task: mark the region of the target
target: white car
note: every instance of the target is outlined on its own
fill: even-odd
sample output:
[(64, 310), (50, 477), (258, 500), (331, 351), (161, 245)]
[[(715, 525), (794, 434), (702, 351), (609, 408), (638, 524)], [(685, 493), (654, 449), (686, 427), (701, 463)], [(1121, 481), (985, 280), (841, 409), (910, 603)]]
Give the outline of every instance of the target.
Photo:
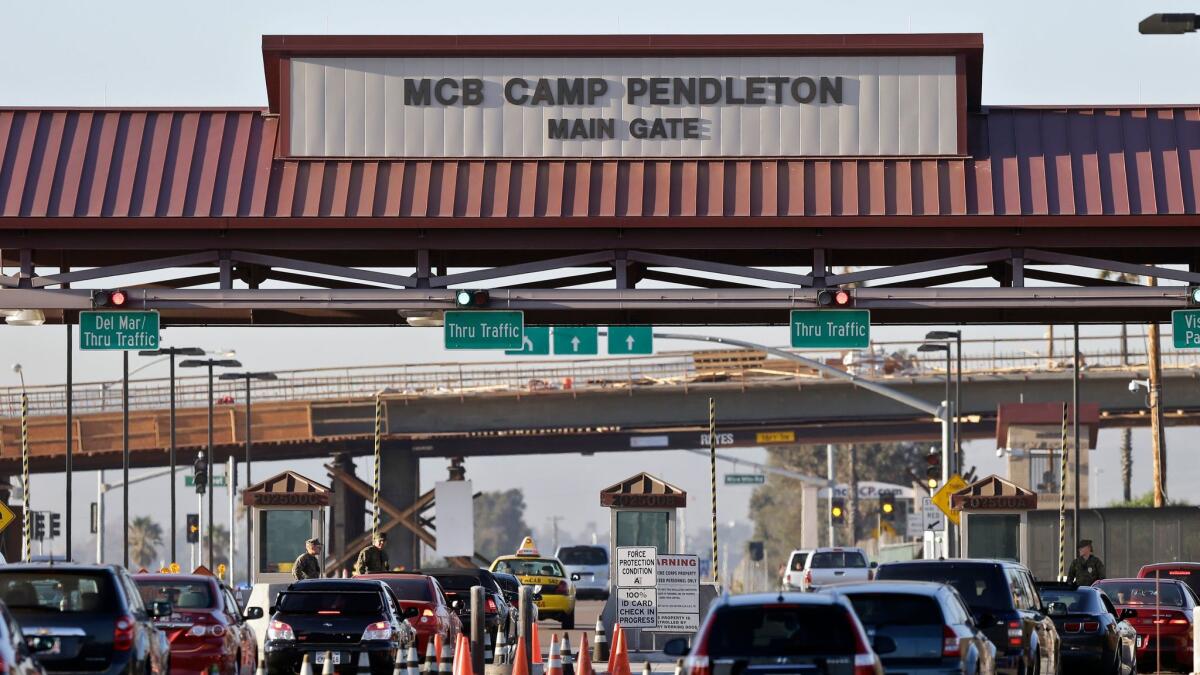
[(853, 582), (864, 582), (873, 580), (876, 563), (868, 561), (866, 553), (860, 548), (838, 547), (826, 547), (813, 550), (807, 559), (800, 581), (800, 589), (807, 591), (813, 591), (829, 585)]
[(601, 546), (587, 545), (576, 545), (574, 546), (562, 546), (557, 549), (555, 556), (562, 564), (569, 578), (575, 586), (577, 598), (588, 598), (607, 599), (609, 591), (609, 559), (607, 549)]
[(794, 591), (801, 590), (801, 579), (803, 575), (807, 559), (811, 551), (804, 549), (793, 550), (787, 562), (782, 571), (781, 580), (781, 590), (786, 591)]

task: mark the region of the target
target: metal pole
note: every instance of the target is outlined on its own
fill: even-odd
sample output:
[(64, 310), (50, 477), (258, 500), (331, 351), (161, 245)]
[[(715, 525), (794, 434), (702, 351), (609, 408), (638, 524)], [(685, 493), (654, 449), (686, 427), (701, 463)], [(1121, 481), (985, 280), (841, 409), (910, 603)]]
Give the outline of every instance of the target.
[(235, 574), (235, 566), (234, 545), (236, 533), (236, 507), (235, 498), (237, 482), (236, 459), (232, 454), (228, 457), (227, 476), (227, 488), (229, 507), (229, 518), (228, 567), (228, 582), (231, 588), (234, 584)]
[(1068, 406), (1064, 401), (1063, 406), (1061, 433), (1061, 446), (1062, 450), (1060, 464), (1059, 491), (1060, 495), (1059, 512), (1059, 549), (1058, 574), (1060, 581), (1066, 578), (1066, 500), (1065, 485), (1067, 469), (1068, 441), (1067, 435), (1068, 431)]
[(470, 590), (470, 604), (471, 610), (470, 633), (471, 644), (470, 648), (472, 672), (476, 675), (483, 675), (485, 666), (484, 651), (485, 634), (484, 613), (485, 607), (484, 588), (480, 586), (472, 586)]
[(96, 564), (103, 564), (104, 547), (105, 517), (105, 502), (106, 486), (104, 482), (104, 470), (102, 469), (97, 472), (97, 482), (96, 543)]
[[(950, 463), (952, 427), (947, 415), (943, 414), (941, 421), (942, 451), (942, 483), (943, 487), (948, 483), (951, 473)], [(944, 537), (942, 543), (942, 554), (944, 558), (949, 558), (953, 549), (951, 543), (954, 537), (955, 525), (947, 519)], [(948, 411), (951, 404), (947, 401), (943, 403), (944, 408)]]
[(374, 463), (372, 509), (372, 537), (377, 536), (380, 523), (380, 509), (379, 505), (381, 472), (381, 447), (383, 398), (376, 394), (375, 404), (374, 449)]
[(177, 448), (176, 439), (176, 370), (175, 351), (171, 350), (169, 358), (170, 362), (170, 372), (169, 376), (170, 390), (170, 447), (169, 452), (170, 474), (170, 515), (169, 519), (171, 562), (177, 561), (177, 536), (176, 491), (176, 467), (177, 459), (176, 452)]
[[(247, 488), (251, 483), (251, 448), (252, 439), (251, 408), (251, 379), (248, 375), (245, 379), (246, 386), (245, 415), (246, 436), (245, 447), (245, 465)], [(247, 510), (246, 539), (246, 564), (248, 579), (250, 578), (251, 566), (252, 521)]]
[(1167, 462), (1162, 411), (1160, 330), (1157, 322), (1152, 322), (1147, 328), (1150, 414), (1152, 448), (1153, 502), (1155, 508), (1165, 507), (1167, 502), (1166, 482)]
[[(955, 449), (955, 442), (954, 427), (956, 415), (953, 408), (953, 401), (951, 397), (952, 365), (950, 346), (946, 343), (946, 364), (945, 403), (946, 413), (943, 417), (944, 450), (943, 455), (944, 472), (947, 483), (952, 475), (957, 475), (959, 469), (956, 465), (957, 453)], [(946, 531), (946, 541), (947, 557), (958, 557), (958, 526), (948, 521)]]
[(956, 377), (954, 407), (954, 427), (953, 432), (955, 448), (955, 466), (957, 472), (962, 473), (962, 461), (963, 457), (961, 437), (961, 419), (962, 415), (961, 398), (962, 374), (962, 330), (957, 330), (956, 335)]
[(519, 619), (518, 636), (524, 638), (529, 648), (525, 650), (525, 672), (532, 672), (532, 654), (534, 649), (540, 649), (539, 645), (530, 644), (533, 604), (532, 596), (533, 592), (531, 586), (522, 585), (519, 589), (518, 606)]
[(28, 439), (28, 414), (29, 404), (22, 377), (21, 410), (21, 433), (23, 513), (23, 560), (28, 563), (31, 559), (32, 525), (32, 516), (30, 494), (30, 453)]
[(129, 462), (130, 458), (129, 447), (129, 351), (123, 351), (122, 416), (122, 445), (123, 493), (123, 565), (127, 570), (129, 566)]
[(709, 423), (708, 436), (710, 455), (711, 516), (712, 534), (712, 574), (714, 583), (720, 586), (720, 581), (718, 567), (718, 534), (716, 460), (716, 415), (715, 398), (709, 397)]
[(836, 485), (834, 458), (834, 448), (833, 444), (827, 444), (827, 473), (829, 485), (829, 492), (828, 503), (826, 511), (827, 518), (828, 540), (827, 545), (831, 547), (836, 546), (835, 530), (832, 509), (832, 502)]
[(1073, 473), (1074, 487), (1073, 531), (1075, 540), (1080, 538), (1079, 515), (1081, 502), (1080, 487), (1081, 444), (1080, 433), (1080, 359), (1079, 336), (1079, 324), (1075, 322), (1073, 337), (1073, 401), (1072, 412), (1073, 434), (1074, 464)]
[(65, 471), (65, 556), (67, 560), (73, 559), (73, 445), (74, 441), (73, 428), (73, 352), (72, 345), (73, 329), (71, 323), (66, 323), (66, 363), (67, 367), (66, 382), (66, 448)]
[[(209, 486), (207, 486), (208, 496), (208, 523), (210, 528), (206, 531), (202, 526), (197, 545), (197, 558), (202, 562), (203, 549), (200, 548), (204, 539), (203, 534), (207, 531), (209, 544), (208, 550), (210, 570), (213, 566), (213, 545), (211, 529), (214, 521), (213, 488), (214, 416), (213, 364), (210, 358), (207, 365), (208, 379), (208, 447), (206, 460)], [(204, 495), (201, 495), (199, 505), (199, 520), (203, 522)]]

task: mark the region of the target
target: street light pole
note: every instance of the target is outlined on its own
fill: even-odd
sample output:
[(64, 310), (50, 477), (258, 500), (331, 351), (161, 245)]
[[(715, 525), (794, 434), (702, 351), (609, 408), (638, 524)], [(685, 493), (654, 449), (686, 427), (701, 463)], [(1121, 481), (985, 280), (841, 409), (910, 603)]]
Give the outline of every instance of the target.
[[(189, 359), (180, 363), (180, 367), (207, 367), (208, 385), (208, 411), (207, 468), (210, 484), (208, 488), (208, 509), (209, 565), (213, 568), (213, 548), (212, 528), (214, 523), (213, 486), (213, 475), (212, 468), (214, 444), (214, 405), (213, 376), (215, 367), (242, 367), (240, 361), (233, 359)], [(204, 506), (201, 501), (201, 514)], [(201, 544), (197, 542), (197, 546), (199, 550)]]
[(20, 417), (20, 436), (22, 467), (22, 486), (23, 502), (22, 550), (21, 559), (25, 562), (29, 562), (31, 557), (32, 525), (32, 515), (30, 509), (30, 499), (29, 472), (30, 454), (28, 440), (28, 413), (29, 403), (21, 364), (17, 363), (12, 366), (12, 370), (19, 375), (21, 384)]
[[(252, 434), (251, 381), (256, 380), (273, 381), (278, 379), (274, 373), (268, 372), (243, 372), (239, 373), (222, 373), (221, 380), (245, 380), (245, 461), (246, 484), (247, 488), (252, 484), (251, 472)], [(248, 582), (254, 577), (251, 566), (251, 551), (253, 531), (252, 520), (248, 514), (246, 529), (246, 570)], [(236, 486), (230, 484), (228, 489), (233, 490)]]
[[(942, 420), (942, 486), (946, 485), (951, 477), (955, 472), (954, 465), (954, 428), (953, 421), (955, 417), (954, 406), (954, 400), (951, 396), (950, 389), (952, 375), (951, 348), (947, 343), (940, 342), (923, 344), (918, 347), (918, 352), (946, 352), (946, 362), (945, 399), (943, 403), (941, 414)], [(950, 557), (956, 550), (957, 544), (957, 533), (952, 524), (947, 523), (946, 534), (943, 544), (943, 550), (946, 557)]]

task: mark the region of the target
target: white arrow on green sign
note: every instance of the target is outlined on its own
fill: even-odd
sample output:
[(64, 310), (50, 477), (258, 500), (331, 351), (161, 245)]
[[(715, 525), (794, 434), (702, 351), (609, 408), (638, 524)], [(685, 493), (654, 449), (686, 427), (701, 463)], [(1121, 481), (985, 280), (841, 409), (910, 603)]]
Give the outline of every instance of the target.
[(80, 350), (109, 350), (122, 351), (159, 349), (160, 323), (158, 311), (82, 311), (79, 316), (80, 330)]
[(552, 332), (554, 353), (570, 355), (593, 355), (598, 354), (598, 328), (594, 326), (554, 326)]
[(481, 311), (445, 311), (444, 316), (444, 347), (448, 350), (517, 350), (522, 348), (524, 331), (522, 311)]
[(524, 331), (521, 349), (504, 351), (506, 355), (550, 355), (550, 328), (545, 326), (526, 326)]
[(609, 326), (608, 331), (608, 354), (613, 355), (636, 355), (653, 353), (653, 326)]
[(791, 311), (790, 332), (790, 343), (793, 348), (810, 349), (863, 349), (868, 347), (870, 342), (870, 317), (869, 310), (795, 310)]

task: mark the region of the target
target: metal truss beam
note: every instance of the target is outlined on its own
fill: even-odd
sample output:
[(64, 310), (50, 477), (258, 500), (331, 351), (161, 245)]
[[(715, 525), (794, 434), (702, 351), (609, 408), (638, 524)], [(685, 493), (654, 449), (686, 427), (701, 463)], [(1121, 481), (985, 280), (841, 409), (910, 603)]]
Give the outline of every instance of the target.
[(953, 283), (991, 278), (993, 273), (985, 267), (980, 269), (972, 270), (907, 280), (874, 286), (870, 288), (928, 288)]
[(832, 286), (942, 270), (957, 267), (978, 265), (1008, 260), (1013, 257), (1011, 249), (1000, 249), (1002, 250), (987, 251), (918, 262), (828, 276), (825, 281)]
[(1200, 273), (1181, 271), (1161, 267), (1136, 264), (1064, 253), (1032, 249), (1025, 249), (1024, 256), (1027, 262), (1045, 264), (1064, 265), (1090, 268), (1179, 281), (1192, 284), (1200, 284)]
[(679, 284), (692, 287), (713, 289), (722, 288), (739, 288), (746, 289), (763, 287), (753, 285), (708, 278), (673, 273), (650, 269), (643, 272), (643, 277), (646, 279)]
[(653, 266), (681, 268), (696, 271), (791, 284), (800, 287), (810, 287), (813, 283), (813, 276), (709, 261), (638, 251), (628, 251), (627, 260)]
[(512, 265), (432, 277), (429, 286), (436, 288), (444, 288), (454, 284), (472, 283), (479, 281), (570, 268), (594, 266), (598, 264), (611, 264), (616, 257), (613, 251), (600, 251)]
[(38, 277), (32, 279), (32, 286), (36, 288), (73, 283), (166, 269), (189, 267), (218, 262), (218, 254), (215, 250), (195, 253), (88, 269)]
[(1024, 273), (1026, 278), (1035, 279), (1084, 287), (1129, 287), (1138, 285), (1116, 280), (1088, 277), (1033, 268), (1025, 268)]
[(615, 280), (615, 271), (611, 271), (596, 272), (521, 283), (503, 287), (507, 289), (542, 289), (565, 288), (587, 284)]
[(328, 264), (241, 251), (231, 251), (230, 258), (233, 262), (237, 262), (283, 268), (311, 274), (325, 275), (368, 282), (411, 288), (416, 287), (416, 279), (412, 276), (407, 276)]

